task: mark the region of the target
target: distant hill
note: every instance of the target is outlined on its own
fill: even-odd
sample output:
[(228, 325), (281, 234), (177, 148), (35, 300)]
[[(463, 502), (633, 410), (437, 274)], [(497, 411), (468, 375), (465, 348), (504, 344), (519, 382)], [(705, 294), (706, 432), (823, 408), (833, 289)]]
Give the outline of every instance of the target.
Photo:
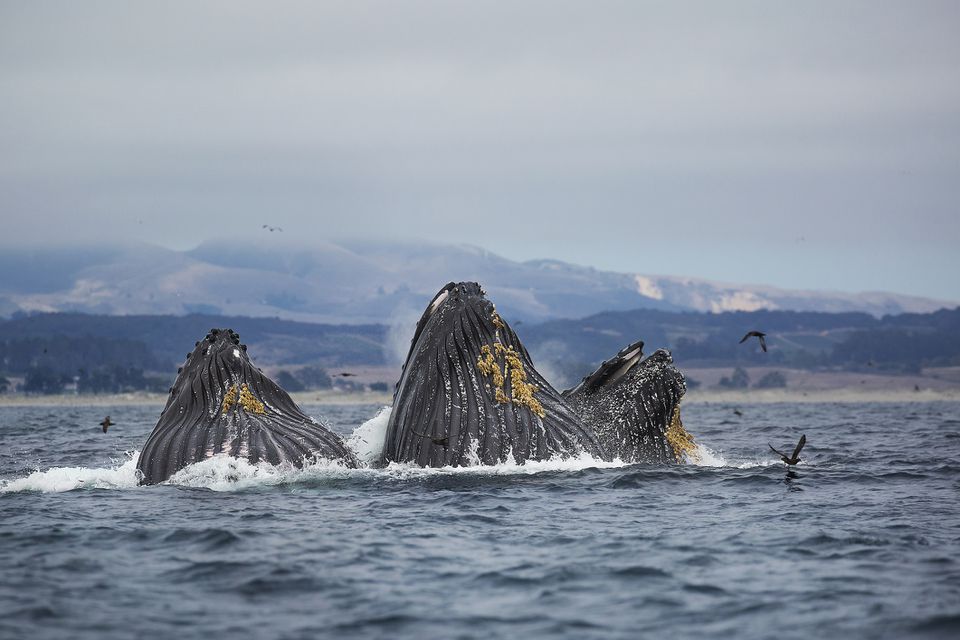
[[(139, 363), (148, 369), (157, 362), (166, 367), (176, 367), (193, 348), (195, 341), (201, 339), (212, 328), (231, 328), (239, 333), (243, 342), (255, 348), (256, 359), (265, 363), (338, 365), (345, 364), (382, 364), (386, 359), (387, 327), (382, 325), (324, 325), (268, 318), (230, 317), (196, 314), (181, 316), (108, 316), (73, 313), (23, 315), (0, 322), (0, 345), (10, 345), (19, 341), (62, 338), (108, 340), (142, 345), (153, 358)], [(63, 358), (64, 354), (48, 350), (44, 358), (53, 361)], [(0, 352), (0, 364), (6, 361)]]
[(934, 311), (954, 303), (897, 294), (794, 291), (765, 286), (724, 284), (700, 279), (608, 272), (553, 260), (511, 261), (474, 246), (419, 243), (323, 243), (311, 246), (273, 244), (267, 245), (221, 241), (205, 243), (191, 251), (179, 252), (148, 245), (95, 247), (74, 249), (3, 249), (0, 254), (0, 316), (9, 316), (18, 311), (75, 312), (111, 315), (206, 315), (266, 317), (326, 324), (404, 324), (419, 316), (426, 301), (449, 280), (474, 280), (481, 283), (504, 314), (524, 322), (579, 318), (600, 312), (645, 309), (668, 311), (752, 311), (760, 309), (835, 312), (862, 312), (875, 315)]
[[(642, 338), (647, 354), (660, 347), (671, 348), (679, 367), (774, 366), (898, 373), (919, 371), (921, 367), (960, 365), (960, 308), (925, 314), (903, 314), (878, 318), (869, 314), (775, 311), (732, 312), (713, 314), (642, 309), (618, 312), (606, 312), (574, 320), (557, 320), (536, 324), (520, 321), (505, 315), (533, 355), (535, 364), (557, 385), (571, 384), (629, 343)], [(399, 365), (409, 346), (415, 320), (388, 325), (324, 325), (269, 318), (230, 317), (200, 314), (181, 316), (103, 316), (74, 313), (40, 314), (0, 320), (0, 375), (21, 375), (41, 369), (63, 376), (75, 376), (80, 371), (124, 369), (157, 373), (166, 381), (196, 342), (212, 327), (228, 327), (238, 331), (258, 366), (334, 367)], [(766, 331), (769, 353), (761, 353), (755, 340), (739, 344), (744, 332), (754, 329)]]
[[(571, 376), (610, 356), (634, 340), (644, 339), (646, 354), (660, 347), (670, 348), (679, 367), (713, 367), (773, 365), (797, 368), (833, 368), (845, 370), (898, 373), (919, 371), (922, 366), (960, 366), (960, 308), (925, 314), (903, 314), (876, 318), (868, 314), (775, 311), (735, 312), (716, 314), (662, 312), (653, 310), (606, 312), (581, 319), (552, 321), (517, 330), (539, 366), (554, 370), (555, 378), (571, 381)], [(754, 338), (741, 345), (740, 340), (748, 330), (766, 331), (769, 351), (763, 354)]]

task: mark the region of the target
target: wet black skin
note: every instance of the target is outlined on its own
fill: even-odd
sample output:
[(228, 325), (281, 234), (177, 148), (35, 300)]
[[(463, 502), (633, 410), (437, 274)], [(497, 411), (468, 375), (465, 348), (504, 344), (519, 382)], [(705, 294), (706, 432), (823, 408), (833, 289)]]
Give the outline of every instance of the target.
[(357, 461), (338, 436), (305, 415), (287, 393), (252, 364), (237, 334), (228, 329), (212, 329), (195, 347), (180, 370), (157, 424), (144, 445), (138, 463), (142, 484), (153, 484), (165, 481), (180, 469), (218, 454), (225, 454), (255, 463), (263, 461), (273, 464), (289, 463), (299, 467), (306, 461), (320, 458), (340, 461), (344, 466), (357, 467)]
[[(518, 463), (586, 453), (607, 460), (673, 463), (677, 458), (664, 435), (685, 390), (683, 376), (673, 365), (668, 351), (659, 351), (644, 361), (638, 356), (643, 342), (628, 346), (572, 390), (560, 394), (540, 375), (516, 334), (497, 313), (477, 282), (449, 283), (434, 296), (417, 325), (395, 396), (381, 463), (403, 462), (432, 467), (498, 463), (512, 458)], [(533, 385), (540, 412), (515, 399), (509, 374), (505, 379), (501, 398), (497, 397), (495, 383), (477, 364), (485, 358), (484, 347), (494, 352), (496, 342), (517, 355), (528, 382)], [(503, 372), (503, 360), (496, 361)]]

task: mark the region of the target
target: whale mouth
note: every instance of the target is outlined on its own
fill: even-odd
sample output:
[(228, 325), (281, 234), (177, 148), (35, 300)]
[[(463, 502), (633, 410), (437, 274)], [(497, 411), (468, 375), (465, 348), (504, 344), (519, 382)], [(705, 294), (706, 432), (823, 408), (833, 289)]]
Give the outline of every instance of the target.
[(170, 389), (165, 411), (171, 406), (179, 393), (191, 390), (195, 382), (202, 385), (199, 379), (210, 374), (211, 369), (218, 369), (224, 371), (241, 371), (246, 368), (254, 369), (247, 354), (247, 346), (241, 342), (239, 334), (230, 329), (211, 328), (202, 340), (197, 341), (193, 350), (186, 354), (186, 361), (177, 371), (177, 377)]
[(245, 459), (249, 462), (291, 463), (299, 467), (307, 460), (318, 457), (341, 460), (348, 466), (356, 466), (356, 460), (336, 435), (306, 415), (284, 390), (252, 364), (238, 334), (228, 329), (211, 329), (203, 339), (196, 342), (170, 391), (170, 395), (157, 423), (143, 447), (138, 466), (144, 485), (162, 482), (185, 466), (222, 454)]
[(450, 282), (433, 297), (418, 322), (398, 385), (380, 462), (410, 462), (424, 466), (459, 466), (500, 463), (507, 459), (523, 462), (586, 452), (613, 461), (674, 463), (689, 458), (696, 444), (679, 419), (679, 404), (687, 387), (668, 350), (658, 350), (644, 359), (642, 340), (627, 345), (574, 388), (560, 394), (538, 373), (526, 349), (476, 282)]
[(563, 397), (576, 411), (581, 420), (596, 433), (607, 454), (627, 462), (649, 462), (660, 463), (681, 462), (694, 456), (696, 444), (680, 419), (680, 403), (687, 388), (682, 373), (674, 366), (671, 354), (661, 348), (646, 358), (642, 358), (641, 341), (624, 348), (614, 357), (604, 362), (577, 386), (563, 393)]
[(517, 462), (546, 459), (558, 455), (573, 455), (581, 452), (596, 453), (600, 450), (592, 436), (581, 428), (572, 411), (534, 367), (529, 354), (476, 282), (447, 283), (430, 302), (418, 322), (396, 391), (381, 462), (411, 462), (424, 466), (462, 466), (499, 463), (511, 458)]
[(564, 392), (564, 397), (583, 392), (594, 392), (603, 387), (611, 387), (626, 376), (643, 360), (644, 341), (637, 341), (625, 347), (614, 357), (604, 362), (591, 374), (587, 376), (574, 388)]

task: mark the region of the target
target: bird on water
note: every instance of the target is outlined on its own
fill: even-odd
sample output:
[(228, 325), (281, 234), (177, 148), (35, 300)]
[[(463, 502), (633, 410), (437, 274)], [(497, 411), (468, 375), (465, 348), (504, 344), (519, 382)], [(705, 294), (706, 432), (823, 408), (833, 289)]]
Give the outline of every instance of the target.
[(749, 338), (753, 337), (757, 337), (763, 352), (767, 352), (767, 348), (765, 338), (766, 334), (762, 332), (756, 331), (750, 331), (738, 342), (741, 344), (748, 340)]
[(800, 460), (799, 454), (805, 445), (806, 441), (805, 435), (802, 435), (792, 455), (789, 457), (783, 453), (775, 449), (768, 442), (768, 445), (773, 452), (780, 456), (781, 460), (788, 465), (796, 465)]

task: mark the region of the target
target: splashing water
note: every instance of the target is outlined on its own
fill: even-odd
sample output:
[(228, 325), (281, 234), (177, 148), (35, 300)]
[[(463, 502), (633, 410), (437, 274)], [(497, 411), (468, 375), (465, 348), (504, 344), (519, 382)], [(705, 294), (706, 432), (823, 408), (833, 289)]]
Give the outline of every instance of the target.
[[(345, 441), (363, 466), (359, 469), (348, 469), (337, 461), (323, 460), (312, 461), (300, 468), (288, 463), (275, 466), (266, 462), (254, 463), (225, 455), (218, 455), (180, 470), (164, 484), (208, 489), (216, 491), (236, 491), (255, 487), (297, 483), (326, 478), (363, 477), (381, 477), (401, 480), (423, 478), (441, 475), (463, 475), (494, 476), (527, 475), (548, 472), (573, 472), (591, 468), (612, 469), (631, 466), (619, 460), (607, 461), (595, 458), (586, 453), (569, 457), (558, 456), (548, 460), (517, 463), (512, 456), (500, 464), (482, 466), (475, 441), (468, 451), (469, 465), (457, 467), (424, 468), (408, 463), (392, 463), (382, 469), (370, 469), (371, 465), (381, 456), (392, 408), (383, 405), (374, 417), (364, 421)], [(137, 463), (140, 451), (127, 452), (128, 459), (119, 465), (103, 468), (73, 467), (56, 467), (36, 471), (24, 477), (0, 481), (0, 493), (29, 492), (56, 493), (88, 488), (113, 489), (127, 489), (138, 487)], [(745, 469), (777, 464), (771, 459), (730, 460), (699, 442), (694, 452), (683, 461), (690, 466)]]
[(691, 455), (685, 456), (684, 463), (694, 466), (719, 468), (723, 467), (730, 468), (745, 469), (757, 467), (764, 467), (778, 463), (778, 461), (769, 459), (755, 458), (739, 460), (728, 460), (721, 452), (715, 451), (701, 443), (697, 443)]
[[(359, 469), (350, 469), (335, 461), (322, 459), (310, 462), (300, 468), (288, 463), (275, 466), (266, 462), (255, 463), (221, 454), (183, 468), (171, 477), (165, 484), (208, 489), (215, 491), (236, 491), (258, 487), (297, 483), (320, 479), (381, 477), (400, 480), (425, 478), (442, 475), (510, 476), (555, 472), (574, 472), (592, 468), (601, 469), (615, 469), (631, 466), (619, 460), (606, 461), (587, 454), (518, 463), (511, 456), (504, 462), (494, 465), (481, 465), (475, 450), (472, 466), (425, 468), (409, 463), (392, 463), (381, 469), (371, 469), (368, 465), (379, 457), (390, 412), (390, 407), (383, 407), (377, 415), (357, 428), (347, 442), (365, 466)], [(128, 453), (130, 458), (118, 466), (105, 468), (59, 467), (35, 471), (26, 477), (0, 481), (0, 493), (28, 491), (56, 493), (89, 488), (112, 489), (129, 489), (138, 487), (137, 463), (139, 451)], [(703, 445), (698, 445), (696, 452), (686, 464), (699, 467), (728, 467), (742, 469), (776, 464), (776, 461), (764, 460), (729, 462), (720, 454)]]
[(347, 446), (352, 450), (362, 464), (371, 465), (381, 456), (385, 442), (387, 428), (392, 410), (391, 406), (383, 406), (375, 417), (368, 420), (355, 429), (351, 435), (346, 441)]
[(138, 486), (137, 463), (140, 451), (129, 452), (130, 459), (117, 466), (104, 468), (70, 467), (56, 467), (41, 471), (37, 470), (25, 477), (8, 480), (0, 480), (0, 493), (5, 493), (25, 491), (47, 492), (63, 492), (83, 488), (118, 489)]

